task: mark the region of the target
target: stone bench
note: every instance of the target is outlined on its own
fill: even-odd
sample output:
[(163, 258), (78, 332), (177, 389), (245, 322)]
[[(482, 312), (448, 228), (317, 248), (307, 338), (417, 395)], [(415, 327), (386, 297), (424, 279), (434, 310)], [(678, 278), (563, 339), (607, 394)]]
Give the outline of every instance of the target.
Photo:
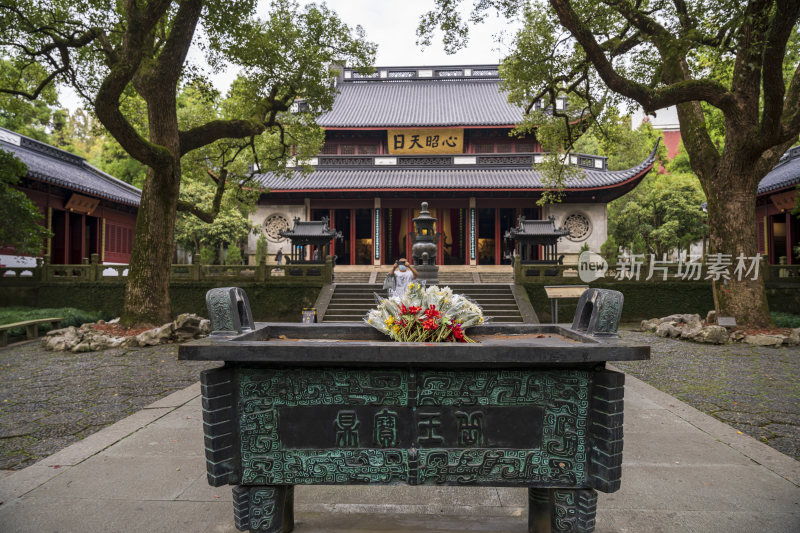
[(8, 331), (14, 328), (25, 327), (26, 329), (26, 339), (33, 339), (38, 337), (38, 328), (39, 324), (50, 323), (53, 329), (59, 329), (63, 318), (54, 317), (52, 318), (48, 318), (36, 319), (7, 324), (0, 325), (0, 348), (8, 345)]

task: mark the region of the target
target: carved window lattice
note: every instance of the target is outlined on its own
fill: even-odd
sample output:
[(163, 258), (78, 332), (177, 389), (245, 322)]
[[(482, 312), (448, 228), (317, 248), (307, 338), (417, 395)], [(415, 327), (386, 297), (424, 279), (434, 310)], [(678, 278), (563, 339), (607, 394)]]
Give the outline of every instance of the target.
[(477, 164), (498, 165), (532, 165), (532, 160), (531, 156), (477, 156)]
[(464, 75), (462, 70), (441, 70), (436, 72), (439, 77), (455, 77)]
[(356, 79), (371, 79), (378, 78), (379, 76), (379, 72), (374, 72), (370, 74), (362, 74), (354, 71), (353, 74), (353, 78)]
[(452, 158), (439, 158), (417, 157), (411, 157), (409, 158), (404, 158), (399, 160), (398, 163), (402, 165), (415, 166), (448, 166), (452, 164)]
[(410, 78), (414, 77), (416, 73), (413, 71), (391, 71), (389, 72), (388, 73), (388, 78)]
[(371, 166), (373, 163), (373, 159), (365, 157), (363, 158), (357, 157), (339, 158), (319, 157), (319, 166)]
[(584, 240), (591, 234), (591, 224), (589, 219), (584, 215), (580, 213), (574, 213), (567, 216), (564, 221), (564, 228), (570, 232), (567, 238), (572, 241), (576, 242)]
[(285, 240), (285, 238), (280, 236), (280, 231), (288, 231), (290, 228), (288, 219), (280, 214), (272, 214), (267, 217), (264, 223), (264, 229), (268, 239), (274, 242), (280, 242)]
[(496, 77), (499, 75), (497, 70), (481, 69), (477, 69), (472, 71), (473, 76)]

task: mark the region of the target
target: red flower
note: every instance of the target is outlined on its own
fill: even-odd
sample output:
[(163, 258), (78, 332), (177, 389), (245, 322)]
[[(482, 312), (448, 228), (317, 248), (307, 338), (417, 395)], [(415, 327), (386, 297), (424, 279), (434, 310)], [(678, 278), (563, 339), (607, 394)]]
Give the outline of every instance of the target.
[(403, 304), (401, 304), (399, 310), (400, 310), (400, 314), (403, 315), (408, 314), (408, 308)]
[(454, 337), (457, 341), (462, 342), (466, 342), (463, 331), (461, 328), (460, 324), (456, 324), (452, 326), (451, 326), (453, 338)]
[(440, 312), (436, 310), (436, 306), (434, 305), (430, 305), (428, 309), (425, 310), (425, 314), (428, 318), (429, 319), (438, 318), (441, 316)]
[(417, 306), (410, 306), (408, 309), (408, 313), (416, 315), (421, 309), (421, 307)]
[(423, 322), (423, 328), (426, 330), (435, 330), (438, 328), (438, 324), (434, 318), (429, 318)]

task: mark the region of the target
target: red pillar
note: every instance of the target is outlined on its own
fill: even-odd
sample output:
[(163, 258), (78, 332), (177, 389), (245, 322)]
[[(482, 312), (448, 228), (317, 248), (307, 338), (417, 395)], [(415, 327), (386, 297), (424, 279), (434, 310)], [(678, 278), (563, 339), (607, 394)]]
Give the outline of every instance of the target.
[[(335, 228), (335, 217), (334, 219), (335, 212), (333, 209), (329, 209), (329, 228)], [(331, 239), (328, 252), (331, 257), (333, 258), (335, 254), (335, 246), (336, 238)]]
[(350, 264), (353, 265), (355, 264), (356, 256), (355, 243), (356, 245), (356, 234), (355, 213), (355, 209), (350, 208)]
[(64, 214), (65, 223), (64, 246), (64, 251), (63, 264), (69, 264), (70, 262), (70, 211), (65, 209)]
[(81, 218), (81, 247), (80, 245), (81, 252), (80, 257), (81, 255), (81, 260), (86, 257), (86, 237), (85, 239), (86, 233), (86, 215), (82, 213)]
[(787, 255), (787, 264), (791, 265), (793, 262), (792, 258), (793, 256), (793, 252), (791, 244), (792, 243), (791, 222), (791, 216), (790, 212), (786, 212), (785, 215), (786, 235), (785, 236)]
[(413, 217), (413, 208), (407, 208), (407, 227), (406, 250), (406, 259), (413, 264), (412, 251), (412, 236), (414, 232)]
[(494, 219), (495, 225), (494, 232), (495, 250), (495, 254), (494, 264), (497, 265), (501, 264), (500, 258), (501, 254), (501, 247), (500, 214), (500, 209), (495, 207), (494, 214)]

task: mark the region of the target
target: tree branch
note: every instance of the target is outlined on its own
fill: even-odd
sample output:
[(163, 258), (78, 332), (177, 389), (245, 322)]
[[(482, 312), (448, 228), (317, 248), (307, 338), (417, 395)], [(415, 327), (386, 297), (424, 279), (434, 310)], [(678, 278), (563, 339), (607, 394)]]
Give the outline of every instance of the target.
[(648, 114), (659, 109), (681, 103), (699, 100), (707, 101), (727, 114), (738, 112), (734, 96), (721, 84), (712, 80), (686, 80), (673, 83), (663, 88), (651, 89), (645, 85), (622, 76), (616, 71), (592, 33), (579, 19), (567, 0), (549, 0), (558, 17), (561, 24), (570, 31), (584, 50), (600, 76), (610, 89), (639, 103)]
[[(739, 29), (737, 43), (737, 51), (731, 83), (731, 90), (740, 103), (740, 115), (736, 120), (741, 123), (745, 123), (751, 127), (758, 124), (758, 116), (760, 104), (760, 84), (767, 23), (773, 0), (751, 0), (744, 12), (743, 21)], [(782, 62), (783, 55), (777, 60)]]
[(763, 58), (763, 91), (764, 107), (760, 127), (759, 138), (763, 146), (777, 144), (782, 136), (781, 119), (784, 112), (785, 83), (783, 77), (783, 60), (785, 56), (788, 40), (800, 14), (800, 1), (778, 0), (775, 11), (767, 33), (767, 38)]
[(200, 17), (203, 4), (202, 0), (184, 0), (178, 9), (166, 42), (158, 56), (156, 68), (151, 79), (157, 84), (167, 83), (171, 85), (177, 82), (181, 73), (184, 62), (192, 41), (194, 33)]

